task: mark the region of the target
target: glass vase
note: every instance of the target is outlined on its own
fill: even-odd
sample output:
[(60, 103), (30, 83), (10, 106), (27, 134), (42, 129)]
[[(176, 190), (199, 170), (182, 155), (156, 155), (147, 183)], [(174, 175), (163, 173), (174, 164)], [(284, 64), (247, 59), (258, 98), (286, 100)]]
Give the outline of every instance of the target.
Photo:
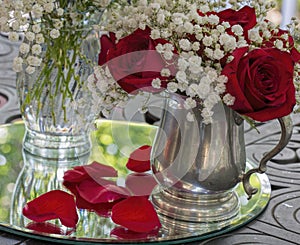
[(220, 229), (230, 224), (240, 211), (240, 200), (235, 190), (238, 183), (243, 182), (244, 189), (249, 198), (257, 191), (250, 183), (250, 176), (254, 173), (263, 173), (266, 169), (266, 163), (286, 146), (292, 134), (292, 124), (289, 117), (279, 119), (282, 131), (282, 136), (277, 146), (268, 153), (261, 161), (259, 166), (245, 173), (246, 159), (244, 136), (244, 120), (234, 111), (220, 102), (213, 108), (213, 119), (211, 124), (204, 123), (201, 114), (201, 103), (189, 111), (184, 106), (185, 98), (177, 94), (168, 94), (166, 99), (161, 118), (161, 122), (154, 141), (151, 154), (152, 168), (153, 173), (158, 183), (158, 187), (151, 193), (151, 200), (159, 215), (163, 226), (171, 232), (189, 232), (193, 230), (213, 230)]
[[(91, 26), (87, 24), (85, 31), (69, 30), (64, 30), (62, 34), (67, 43), (63, 46), (43, 45), (42, 65), (35, 68), (35, 73), (28, 73), (25, 71), (17, 73), (17, 89), (20, 102), (21, 113), (26, 127), (26, 131), (23, 142), (23, 146), (24, 150), (34, 155), (46, 158), (71, 159), (79, 157), (86, 154), (90, 151), (90, 142), (88, 133), (90, 125), (94, 118), (91, 108), (91, 103), (92, 97), (86, 85), (88, 76), (93, 72), (93, 67), (97, 62), (99, 50), (99, 38), (97, 32), (93, 31)], [(53, 52), (60, 54), (59, 61), (51, 58)]]
[[(62, 160), (58, 159), (46, 159), (43, 157), (33, 155), (24, 150), (23, 151), (23, 167), (17, 178), (14, 188), (14, 190), (11, 201), (10, 222), (14, 226), (26, 228), (32, 221), (26, 218), (22, 213), (22, 211), (26, 204), (41, 195), (53, 190), (61, 190), (66, 191), (66, 189), (63, 185), (63, 176), (66, 171), (76, 166), (80, 166), (86, 164), (88, 160), (89, 154), (83, 155), (75, 159), (66, 159)], [(58, 222), (57, 220), (53, 222)]]

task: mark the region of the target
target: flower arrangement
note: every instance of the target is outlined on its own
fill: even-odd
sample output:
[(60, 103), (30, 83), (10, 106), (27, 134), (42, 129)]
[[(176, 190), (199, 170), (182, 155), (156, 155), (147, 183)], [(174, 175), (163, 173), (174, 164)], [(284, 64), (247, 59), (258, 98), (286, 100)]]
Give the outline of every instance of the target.
[[(110, 2), (106, 0), (83, 0), (79, 1), (71, 0), (27, 0), (9, 1), (5, 0), (1, 1), (0, 12), (1, 16), (0, 21), (0, 31), (8, 33), (9, 40), (14, 41), (19, 41), (23, 39), (19, 49), (19, 56), (14, 59), (13, 64), (13, 70), (19, 73), (24, 73), (24, 76), (32, 76), (35, 80), (35, 85), (26, 90), (26, 96), (21, 103), (21, 111), (25, 110), (24, 106), (36, 100), (40, 109), (43, 105), (44, 88), (48, 89), (46, 93), (51, 94), (52, 102), (59, 93), (63, 94), (62, 109), (65, 113), (65, 101), (69, 99), (73, 101), (72, 89), (73, 81), (83, 84), (78, 75), (74, 71), (74, 67), (79, 57), (87, 63), (91, 62), (82, 49), (83, 41), (92, 28), (93, 21), (96, 22)], [(51, 77), (52, 71), (56, 71), (56, 77)], [(52, 112), (56, 109), (52, 107)], [(49, 103), (48, 106), (55, 103)]]
[[(212, 119), (212, 108), (221, 101), (249, 120), (265, 121), (285, 116), (295, 110), (295, 104), (299, 102), (299, 67), (300, 56), (292, 36), (299, 36), (298, 22), (293, 18), (287, 30), (282, 30), (266, 18), (267, 12), (275, 6), (272, 1), (249, 0), (217, 1), (195, 0), (190, 1), (156, 0), (124, 1), (115, 1), (112, 8), (107, 11), (103, 29), (107, 32), (100, 38), (101, 50), (99, 57), (99, 64), (95, 69), (95, 73), (89, 77), (89, 86), (93, 94), (95, 110), (100, 108), (102, 114), (108, 117), (114, 107), (123, 105), (131, 97), (139, 93), (159, 93), (163, 91), (184, 95), (186, 109), (195, 108), (197, 104), (201, 104), (201, 114), (205, 123), (210, 123)], [(188, 120), (193, 119), (188, 114)]]

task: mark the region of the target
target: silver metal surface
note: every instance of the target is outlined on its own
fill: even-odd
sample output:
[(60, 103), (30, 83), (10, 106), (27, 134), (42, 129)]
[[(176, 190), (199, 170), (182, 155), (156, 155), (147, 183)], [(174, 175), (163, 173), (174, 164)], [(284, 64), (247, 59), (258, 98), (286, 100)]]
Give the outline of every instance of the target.
[[(240, 176), (244, 173), (246, 160), (243, 124), (241, 119), (234, 111), (220, 103), (214, 109), (213, 123), (209, 124), (204, 123), (200, 113), (201, 105), (191, 111), (184, 109), (184, 100), (181, 96), (174, 94), (170, 94), (170, 96), (166, 101), (161, 121), (160, 129), (157, 133), (152, 150), (152, 170), (161, 187), (152, 194), (152, 201), (158, 212), (169, 217), (184, 221), (201, 222), (206, 226), (208, 222), (218, 222), (228, 220), (238, 214), (240, 205), (235, 193), (231, 190), (241, 181)], [(190, 112), (194, 117), (194, 121), (192, 122), (186, 119)]]
[[(292, 132), (292, 123), (290, 117), (279, 119), (282, 134), (279, 143), (261, 159), (259, 167), (252, 169), (245, 173), (246, 155), (245, 148), (243, 119), (235, 112), (220, 102), (214, 109), (213, 120), (211, 124), (205, 124), (200, 112), (202, 108), (200, 103), (192, 110), (185, 109), (185, 98), (176, 94), (169, 94), (162, 115), (160, 128), (157, 133), (152, 149), (152, 170), (160, 186), (151, 194), (151, 199), (162, 220), (167, 220), (166, 224), (170, 226), (170, 220), (175, 220), (177, 224), (181, 224), (180, 229), (187, 231), (201, 227), (216, 227), (221, 228), (227, 225), (239, 213), (240, 207), (239, 200), (233, 188), (242, 180), (245, 191), (249, 199), (259, 190), (250, 184), (250, 178), (253, 173), (265, 173), (267, 162), (282, 150), (289, 142)], [(194, 120), (186, 120), (192, 116)]]
[(283, 150), (290, 140), (292, 135), (293, 129), (293, 124), (290, 116), (285, 116), (287, 117), (280, 118), (278, 119), (280, 124), (281, 130), (281, 135), (280, 139), (278, 143), (271, 151), (264, 155), (264, 156), (260, 161), (258, 168), (253, 168), (243, 175), (243, 179), (242, 180), (244, 189), (248, 196), (249, 200), (253, 195), (257, 193), (258, 189), (251, 186), (250, 182), (250, 178), (253, 173), (260, 173), (260, 174), (264, 173), (267, 169), (267, 162), (270, 160), (280, 152)]
[(155, 138), (152, 153), (153, 162), (152, 167), (154, 173), (160, 184), (164, 187), (170, 187), (192, 193), (204, 193), (222, 191), (226, 191), (236, 185), (240, 180), (240, 175), (244, 172), (246, 159), (243, 124), (241, 119), (234, 111), (220, 103), (215, 109), (215, 115), (211, 124), (204, 124), (199, 110), (200, 106), (192, 111), (196, 121), (192, 122), (187, 120), (187, 114), (192, 112), (184, 108), (184, 99), (180, 96), (172, 94), (166, 101), (160, 127)]

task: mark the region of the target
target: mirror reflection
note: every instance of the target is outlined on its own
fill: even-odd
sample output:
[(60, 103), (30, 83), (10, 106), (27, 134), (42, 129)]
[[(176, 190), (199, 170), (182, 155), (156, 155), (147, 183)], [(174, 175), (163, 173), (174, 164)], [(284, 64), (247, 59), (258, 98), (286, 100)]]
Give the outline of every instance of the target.
[[(72, 162), (55, 160), (39, 158), (22, 151), (22, 139), (24, 132), (24, 125), (20, 123), (0, 126), (0, 183), (1, 187), (0, 192), (0, 227), (9, 227), (11, 232), (21, 231), (34, 237), (41, 235), (46, 236), (49, 240), (64, 243), (70, 239), (75, 239), (83, 242), (89, 240), (104, 242), (114, 241), (118, 239), (125, 241), (137, 240), (142, 241), (156, 241), (167, 242), (171, 239), (191, 238), (191, 232), (182, 232), (172, 220), (160, 219), (163, 226), (159, 231), (145, 234), (132, 232), (114, 223), (110, 217), (103, 217), (83, 209), (78, 209), (79, 220), (75, 229), (67, 228), (61, 225), (59, 220), (55, 220), (38, 224), (22, 216), (22, 209), (27, 202), (50, 190), (57, 189), (63, 189), (67, 191), (62, 185), (62, 178), (66, 170), (75, 166), (88, 164), (94, 161), (113, 166), (118, 172), (117, 184), (121, 186), (125, 184), (127, 175), (132, 179), (133, 173), (125, 167), (131, 152), (142, 145), (151, 145), (156, 132), (156, 127), (147, 125), (121, 122), (102, 121), (97, 123), (97, 130), (91, 132), (91, 139), (93, 147), (89, 156), (85, 156)], [(260, 194), (248, 201), (241, 186), (237, 187), (241, 202), (241, 212), (235, 221), (223, 230), (225, 231), (242, 225), (259, 214), (268, 202), (270, 195), (270, 187), (265, 175), (253, 178), (253, 183), (260, 189)], [(202, 230), (194, 231), (193, 236), (213, 236), (216, 231)]]

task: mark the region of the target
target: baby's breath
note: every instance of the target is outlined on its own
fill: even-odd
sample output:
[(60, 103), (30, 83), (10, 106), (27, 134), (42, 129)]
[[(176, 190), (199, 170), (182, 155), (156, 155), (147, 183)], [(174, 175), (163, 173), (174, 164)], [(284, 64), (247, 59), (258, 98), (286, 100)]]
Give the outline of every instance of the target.
[[(164, 87), (169, 93), (179, 93), (187, 96), (185, 107), (189, 109), (196, 106), (196, 101), (201, 103), (202, 109), (201, 114), (207, 123), (212, 121), (212, 108), (221, 100), (227, 105), (233, 105), (235, 101), (234, 97), (226, 92), (226, 83), (228, 78), (222, 74), (223, 66), (233, 60), (233, 52), (239, 48), (246, 47), (250, 50), (261, 47), (264, 41), (277, 37), (273, 42), (274, 48), (289, 52), (289, 36), (286, 32), (279, 35), (279, 27), (266, 20), (267, 12), (276, 6), (272, 0), (221, 0), (217, 1), (197, 0), (139, 0), (133, 1), (117, 0), (106, 14), (106, 24), (101, 26), (107, 31), (115, 33), (117, 41), (131, 34), (139, 28), (143, 30), (147, 27), (151, 30), (151, 40), (166, 39), (166, 44), (159, 43), (154, 47), (167, 64), (173, 64), (177, 70), (169, 73), (167, 69), (160, 70), (160, 75), (165, 76), (173, 75)], [(216, 13), (229, 8), (238, 11), (246, 5), (255, 9), (257, 23), (246, 32), (241, 24), (231, 24), (227, 21), (222, 20)], [(129, 98), (112, 77), (102, 77), (97, 80), (97, 76), (95, 82), (105, 83), (108, 90), (113, 85), (116, 98), (111, 100), (114, 105), (117, 103), (119, 95), (122, 101)], [(297, 20), (295, 18), (289, 26), (289, 33), (295, 37), (300, 37), (300, 33)], [(295, 66), (295, 87), (298, 92), (300, 88), (298, 78), (299, 70)], [(163, 85), (159, 79), (153, 79), (151, 86), (157, 89)], [(101, 105), (101, 109), (107, 113), (112, 109), (112, 105)], [(106, 97), (105, 91), (101, 90), (101, 96)], [(98, 67), (99, 71), (108, 67)]]

